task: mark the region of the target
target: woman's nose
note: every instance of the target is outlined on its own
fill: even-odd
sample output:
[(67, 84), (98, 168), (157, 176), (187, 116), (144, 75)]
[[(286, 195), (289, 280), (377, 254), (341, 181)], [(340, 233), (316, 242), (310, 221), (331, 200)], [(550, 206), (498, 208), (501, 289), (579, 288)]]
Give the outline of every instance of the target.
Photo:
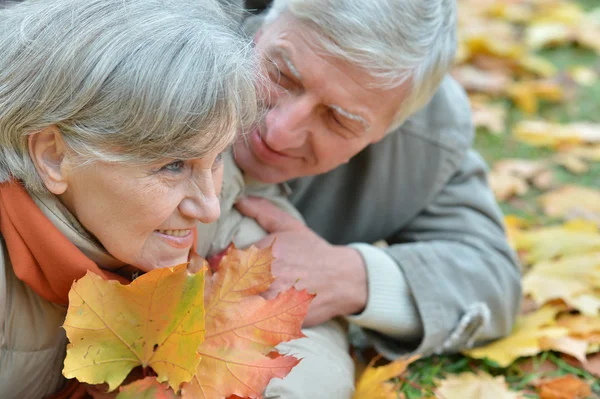
[(205, 175), (212, 175), (212, 171), (203, 171), (203, 176), (190, 183), (190, 192), (181, 202), (179, 206), (180, 211), (185, 217), (196, 219), (203, 223), (211, 223), (217, 220), (220, 215), (220, 205), (218, 196), (215, 189), (214, 181), (211, 176)]

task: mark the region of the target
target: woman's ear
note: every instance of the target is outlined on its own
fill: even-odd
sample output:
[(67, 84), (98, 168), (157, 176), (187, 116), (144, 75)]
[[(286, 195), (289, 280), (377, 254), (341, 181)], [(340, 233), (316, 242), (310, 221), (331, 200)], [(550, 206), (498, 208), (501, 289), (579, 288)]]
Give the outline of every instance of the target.
[(28, 136), (28, 144), (29, 154), (41, 179), (48, 190), (55, 195), (62, 195), (67, 189), (67, 166), (65, 161), (66, 151), (66, 147), (59, 129), (54, 125)]

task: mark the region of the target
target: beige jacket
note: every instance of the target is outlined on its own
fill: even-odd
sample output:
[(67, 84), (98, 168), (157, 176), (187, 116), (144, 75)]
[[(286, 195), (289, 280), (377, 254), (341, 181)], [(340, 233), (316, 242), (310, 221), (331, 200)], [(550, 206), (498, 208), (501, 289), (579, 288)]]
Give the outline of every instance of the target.
[[(0, 332), (0, 399), (34, 399), (46, 397), (61, 389), (65, 382), (62, 371), (67, 342), (65, 332), (61, 327), (66, 315), (66, 308), (49, 302), (39, 296), (15, 276), (5, 244), (0, 235)], [(226, 247), (235, 235), (237, 246), (244, 247), (264, 237), (264, 232), (254, 221), (242, 216), (232, 208), (239, 195), (245, 192), (245, 182), (230, 156), (225, 156), (225, 180), (221, 198), (223, 212), (219, 221), (209, 225), (199, 225), (199, 254), (206, 256), (210, 251), (217, 252)], [(116, 269), (124, 264), (111, 256), (91, 238), (77, 221), (54, 196), (32, 197), (37, 205), (59, 230), (88, 257), (104, 269)], [(296, 215), (293, 208), (278, 191), (277, 186), (253, 184), (250, 193), (271, 199), (282, 208)]]

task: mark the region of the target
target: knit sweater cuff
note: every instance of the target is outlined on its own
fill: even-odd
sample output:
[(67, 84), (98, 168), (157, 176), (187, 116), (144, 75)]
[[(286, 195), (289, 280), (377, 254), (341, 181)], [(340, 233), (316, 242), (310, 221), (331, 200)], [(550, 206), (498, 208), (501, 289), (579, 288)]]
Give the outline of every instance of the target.
[(413, 339), (421, 337), (423, 332), (423, 326), (414, 299), (403, 274), (396, 262), (384, 249), (361, 243), (357, 243), (349, 245), (358, 251), (362, 256), (366, 266), (368, 282), (368, 301), (363, 313), (346, 317), (348, 321), (365, 328), (373, 330), (395, 339)]

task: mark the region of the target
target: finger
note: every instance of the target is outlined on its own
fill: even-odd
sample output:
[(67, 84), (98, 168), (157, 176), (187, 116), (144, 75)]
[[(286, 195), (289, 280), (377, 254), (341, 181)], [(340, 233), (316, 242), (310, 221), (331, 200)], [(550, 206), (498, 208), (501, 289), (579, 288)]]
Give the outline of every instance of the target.
[(273, 233), (281, 231), (287, 231), (304, 227), (301, 221), (290, 215), (266, 199), (255, 197), (247, 197), (239, 200), (235, 205), (239, 212), (246, 216), (253, 218), (269, 233)]

